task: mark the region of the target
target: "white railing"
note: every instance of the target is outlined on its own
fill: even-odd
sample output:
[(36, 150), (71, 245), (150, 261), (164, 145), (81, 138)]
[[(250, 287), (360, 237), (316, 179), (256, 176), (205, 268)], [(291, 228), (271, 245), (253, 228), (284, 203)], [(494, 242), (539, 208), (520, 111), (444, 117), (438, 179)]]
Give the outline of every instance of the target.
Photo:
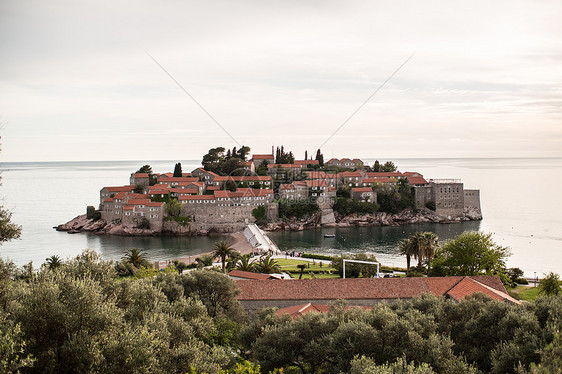
[(430, 179), (429, 181), (436, 184), (458, 184), (462, 183), (460, 179)]

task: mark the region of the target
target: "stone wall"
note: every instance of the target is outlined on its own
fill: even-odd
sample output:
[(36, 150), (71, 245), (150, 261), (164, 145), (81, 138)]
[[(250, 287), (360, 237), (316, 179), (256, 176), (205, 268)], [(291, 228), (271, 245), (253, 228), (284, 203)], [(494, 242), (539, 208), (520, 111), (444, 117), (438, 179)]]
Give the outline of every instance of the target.
[(415, 203), (417, 208), (420, 209), (425, 208), (427, 203), (431, 201), (434, 201), (432, 187), (430, 186), (422, 186), (418, 187), (414, 187), (415, 193)]
[(223, 223), (227, 223), (231, 224), (236, 223), (240, 223), (244, 224), (253, 223), (255, 220), (251, 213), (253, 209), (257, 207), (253, 205), (237, 206), (219, 206), (212, 204), (183, 204), (181, 212), (181, 216), (193, 216), (193, 222), (199, 224), (209, 224), (214, 225)]
[(463, 183), (440, 183), (438, 184), (432, 184), (433, 192), (436, 208), (436, 213), (445, 217), (449, 217), (453, 218), (462, 216), (464, 209), (464, 198)]
[(475, 209), (479, 211), (481, 211), (480, 200), (480, 191), (478, 190), (464, 190), (464, 207), (468, 209)]

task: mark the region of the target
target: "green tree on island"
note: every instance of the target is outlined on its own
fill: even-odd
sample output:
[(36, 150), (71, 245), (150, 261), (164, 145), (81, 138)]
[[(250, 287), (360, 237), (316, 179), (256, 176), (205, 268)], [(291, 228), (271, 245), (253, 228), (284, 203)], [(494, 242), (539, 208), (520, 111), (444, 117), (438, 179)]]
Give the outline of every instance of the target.
[(156, 184), (157, 180), (152, 169), (150, 165), (146, 164), (147, 165), (144, 165), (135, 172), (136, 173), (144, 173), (148, 174), (149, 178), (149, 185), (151, 186), (155, 184)]
[(182, 171), (182, 167), (180, 162), (176, 163), (174, 168), (173, 177), (181, 177), (183, 176)]

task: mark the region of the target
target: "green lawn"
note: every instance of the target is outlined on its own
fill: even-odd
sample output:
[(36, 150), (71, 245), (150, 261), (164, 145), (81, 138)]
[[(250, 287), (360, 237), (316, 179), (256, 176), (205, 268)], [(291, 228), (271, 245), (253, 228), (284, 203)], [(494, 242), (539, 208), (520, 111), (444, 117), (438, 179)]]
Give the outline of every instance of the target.
[(520, 300), (532, 302), (539, 296), (539, 289), (538, 287), (526, 286), (519, 285), (519, 286), (509, 290), (509, 294), (514, 297)]
[[(290, 258), (286, 259), (275, 259), (280, 266), (283, 271), (288, 273), (294, 278), (298, 279), (301, 271), (296, 265), (304, 264), (308, 266), (304, 270), (302, 279), (309, 279), (314, 278), (318, 279), (333, 278), (340, 278), (336, 273), (336, 269), (335, 269), (327, 264), (322, 264), (322, 268), (318, 262), (312, 263), (314, 262), (299, 259)], [(313, 273), (314, 275), (310, 274)]]

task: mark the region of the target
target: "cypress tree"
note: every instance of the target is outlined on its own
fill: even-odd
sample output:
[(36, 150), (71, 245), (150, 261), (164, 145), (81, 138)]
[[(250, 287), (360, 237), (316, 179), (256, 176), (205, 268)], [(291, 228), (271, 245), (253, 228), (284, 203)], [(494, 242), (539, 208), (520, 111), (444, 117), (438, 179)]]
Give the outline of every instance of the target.
[(175, 165), (173, 176), (176, 177), (182, 177), (182, 170), (181, 163), (177, 162)]

